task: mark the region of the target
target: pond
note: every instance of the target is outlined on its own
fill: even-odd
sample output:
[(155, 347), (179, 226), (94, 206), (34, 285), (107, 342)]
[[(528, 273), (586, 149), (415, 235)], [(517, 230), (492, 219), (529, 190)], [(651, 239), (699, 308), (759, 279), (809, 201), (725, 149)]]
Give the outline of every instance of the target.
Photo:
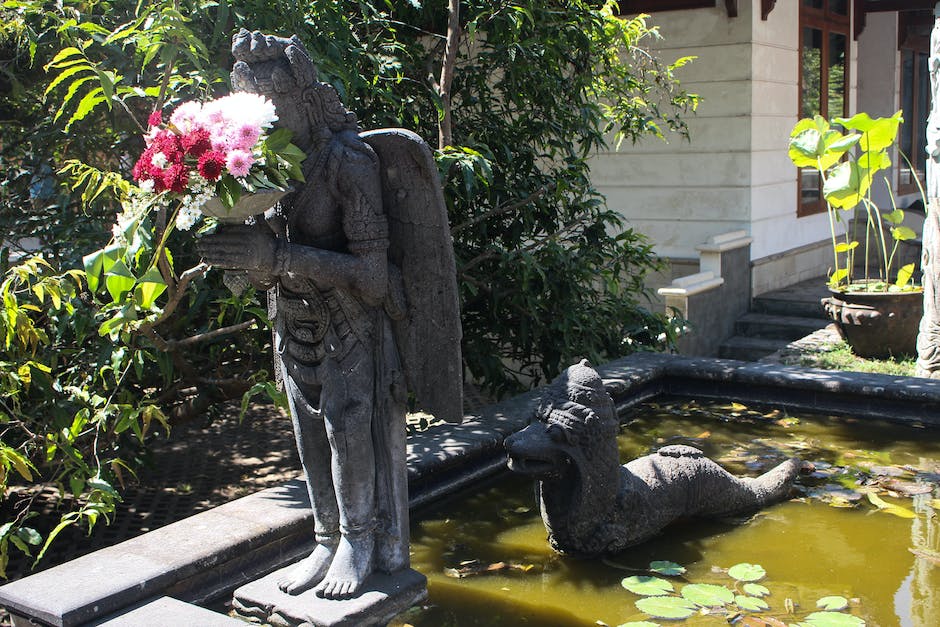
[[(650, 575), (668, 581), (674, 598), (689, 584), (718, 584), (738, 595), (748, 592), (768, 605), (767, 611), (746, 611), (733, 601), (697, 611), (683, 624), (726, 625), (737, 616), (741, 625), (791, 625), (823, 610), (816, 602), (829, 596), (834, 611), (813, 617), (814, 624), (862, 624), (848, 616), (860, 617), (870, 625), (934, 626), (940, 613), (940, 435), (936, 430), (880, 422), (807, 415), (734, 403), (709, 403), (663, 398), (628, 410), (619, 442), (623, 462), (667, 444), (683, 443), (697, 446), (734, 473), (755, 475), (792, 455), (813, 463), (812, 471), (799, 479), (800, 497), (771, 507), (747, 519), (685, 523), (671, 528), (661, 537), (605, 560), (581, 560), (555, 555), (548, 547), (531, 480), (505, 475), (492, 485), (429, 507), (414, 516), (412, 535), (413, 567), (429, 576), (429, 603), (402, 616), (399, 621), (419, 627), (522, 625), (559, 627), (621, 624), (636, 621), (662, 622), (637, 608), (644, 598), (621, 585)], [(677, 577), (649, 572), (652, 561), (672, 561), (688, 570)], [(741, 563), (759, 565), (754, 574), (730, 576), (726, 569)]]

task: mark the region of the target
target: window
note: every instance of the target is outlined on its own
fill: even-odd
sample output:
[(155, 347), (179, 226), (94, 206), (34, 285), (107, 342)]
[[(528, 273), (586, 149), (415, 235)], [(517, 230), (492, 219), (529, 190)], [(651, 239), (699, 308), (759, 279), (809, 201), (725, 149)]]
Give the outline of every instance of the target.
[(909, 193), (917, 191), (917, 177), (923, 185), (925, 180), (926, 154), (926, 123), (930, 110), (930, 89), (928, 67), (929, 28), (933, 23), (931, 11), (899, 14), (900, 83), (900, 106), (904, 112), (904, 122), (900, 128), (899, 149), (911, 160), (909, 165), (901, 156), (897, 158), (898, 172), (897, 188), (899, 193)]
[[(804, 0), (800, 6), (800, 117), (811, 117), (818, 114), (827, 119), (848, 114), (848, 65), (850, 38), (849, 5), (847, 0)], [(807, 168), (799, 172), (799, 198), (798, 215), (803, 216), (825, 211), (819, 176), (814, 170)]]

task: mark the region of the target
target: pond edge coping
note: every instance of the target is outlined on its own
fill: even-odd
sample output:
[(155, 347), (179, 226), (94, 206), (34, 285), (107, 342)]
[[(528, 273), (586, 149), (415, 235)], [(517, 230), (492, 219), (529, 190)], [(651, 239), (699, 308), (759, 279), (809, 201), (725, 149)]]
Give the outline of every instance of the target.
[[(216, 598), (224, 591), (261, 576), (306, 554), (311, 548), (312, 518), (303, 481), (298, 479), (247, 496), (0, 587), (0, 603), (16, 615), (62, 627), (117, 618), (131, 607), (139, 614), (152, 604), (155, 617), (164, 595), (195, 604)], [(619, 410), (661, 394), (765, 403), (821, 413), (838, 413), (891, 420), (924, 427), (940, 427), (940, 380), (801, 368), (771, 364), (649, 353), (639, 353), (596, 367)], [(504, 469), (503, 438), (527, 425), (539, 402), (539, 388), (468, 414), (462, 425), (442, 425), (408, 437), (408, 470), (411, 508), (419, 507)]]

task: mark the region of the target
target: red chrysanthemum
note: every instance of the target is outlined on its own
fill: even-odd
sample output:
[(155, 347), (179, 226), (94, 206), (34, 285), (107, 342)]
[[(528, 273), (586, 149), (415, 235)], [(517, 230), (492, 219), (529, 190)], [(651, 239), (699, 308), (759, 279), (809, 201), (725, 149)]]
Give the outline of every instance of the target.
[(162, 115), (162, 111), (155, 111), (151, 113), (148, 119), (148, 124), (150, 127), (159, 126), (163, 124)]
[(184, 165), (178, 163), (174, 163), (169, 165), (164, 171), (162, 179), (164, 186), (171, 191), (177, 193), (181, 193), (185, 192), (188, 184), (188, 171)]
[(211, 150), (206, 152), (199, 158), (198, 165), (198, 170), (201, 176), (209, 181), (216, 181), (221, 175), (225, 166), (225, 155), (218, 151)]
[(194, 157), (198, 158), (212, 148), (211, 147), (210, 133), (205, 128), (197, 128), (192, 131), (181, 138), (181, 143), (186, 153)]
[(181, 163), (184, 152), (185, 152), (179, 136), (168, 130), (160, 130), (155, 135), (148, 149), (153, 149), (155, 153), (158, 152), (162, 153), (170, 163)]

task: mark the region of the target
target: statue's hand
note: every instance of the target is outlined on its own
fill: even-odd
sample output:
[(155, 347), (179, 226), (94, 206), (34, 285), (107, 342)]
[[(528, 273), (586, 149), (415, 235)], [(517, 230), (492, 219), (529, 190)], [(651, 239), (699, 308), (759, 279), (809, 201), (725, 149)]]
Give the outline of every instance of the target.
[(270, 274), (274, 272), (276, 264), (277, 241), (270, 229), (247, 225), (222, 225), (216, 232), (199, 239), (198, 248), (205, 261), (214, 266), (226, 269), (240, 269)]

